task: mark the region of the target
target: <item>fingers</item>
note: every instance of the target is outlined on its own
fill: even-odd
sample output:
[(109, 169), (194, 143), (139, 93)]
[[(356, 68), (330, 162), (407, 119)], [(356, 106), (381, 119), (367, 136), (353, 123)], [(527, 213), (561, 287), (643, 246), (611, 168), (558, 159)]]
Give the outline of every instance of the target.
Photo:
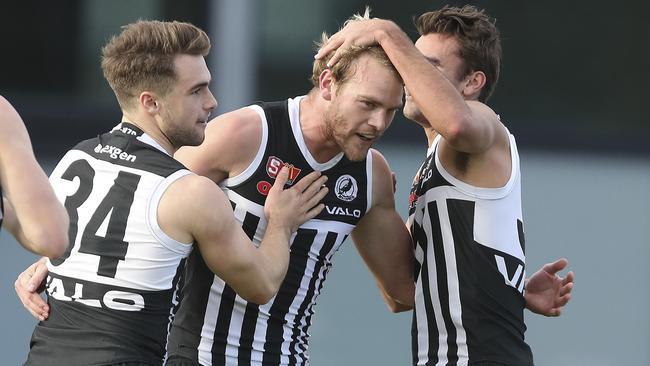
[(48, 269), (45, 262), (40, 261), (36, 263), (35, 262), (36, 266), (27, 286), (27, 290), (31, 292), (35, 292), (41, 285), (47, 277), (48, 273)]
[(548, 263), (543, 266), (543, 270), (548, 273), (553, 275), (562, 270), (568, 265), (568, 261), (564, 258), (562, 258), (552, 263)]
[(321, 172), (317, 171), (314, 171), (309, 174), (303, 178), (294, 185), (294, 189), (298, 190), (299, 192), (303, 192), (308, 188), (321, 176)]
[(556, 306), (561, 307), (565, 306), (570, 300), (571, 298), (571, 294), (569, 293), (562, 296), (556, 301)]
[(288, 179), (289, 169), (285, 166), (283, 166), (280, 170), (276, 176), (275, 181), (271, 189), (275, 191), (279, 190), (283, 190), (286, 183)]
[[(327, 177), (325, 176), (321, 176), (310, 185), (307, 188), (303, 193), (305, 198), (309, 200), (314, 196), (321, 193), (324, 187), (325, 182), (327, 181)], [(312, 203), (312, 205), (307, 207), (312, 207), (313, 205)]]
[(340, 48), (336, 50), (334, 54), (327, 63), (327, 67), (330, 68), (336, 64), (342, 56), (343, 54), (342, 48)]
[[(321, 47), (321, 48), (314, 57), (316, 59), (320, 59), (325, 58), (328, 54), (334, 50), (338, 49), (343, 43), (343, 40), (339, 40), (335, 35), (331, 37), (330, 37), (327, 43)], [(328, 65), (329, 67), (329, 62)]]
[(39, 263), (37, 262), (20, 274), (14, 284), (15, 291), (24, 306), (31, 315), (40, 320), (43, 320), (47, 318), (49, 313), (49, 307), (42, 297), (38, 293), (31, 291), (27, 288), (31, 278), (35, 272), (34, 272)]
[(571, 288), (573, 285), (574, 279), (574, 275), (573, 271), (571, 271), (567, 273), (567, 276), (563, 279), (562, 284), (563, 286), (569, 284), (571, 284)]
[(325, 197), (328, 192), (328, 188), (321, 185), (319, 185), (315, 188), (319, 190), (315, 192), (310, 196), (312, 197), (308, 196), (306, 197), (310, 197), (306, 203), (304, 207), (309, 208), (311, 208), (317, 205)]
[(305, 215), (305, 221), (307, 221), (317, 216), (322, 211), (325, 206), (324, 204), (320, 203), (309, 210)]

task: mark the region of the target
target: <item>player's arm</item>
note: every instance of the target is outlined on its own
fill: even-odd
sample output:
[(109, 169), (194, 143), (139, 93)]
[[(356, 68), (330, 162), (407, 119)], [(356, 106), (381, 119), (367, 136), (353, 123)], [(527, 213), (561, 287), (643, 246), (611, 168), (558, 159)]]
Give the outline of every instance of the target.
[(286, 273), (289, 261), (289, 243), (291, 235), (301, 224), (317, 215), (324, 206), (319, 203), (327, 192), (323, 185), (327, 178), (314, 171), (287, 190), (283, 189), (288, 176), (288, 170), (284, 167), (278, 175), (266, 201), (265, 210), (269, 219), (265, 233), (259, 247), (255, 247), (234, 218), (232, 208), (226, 195), (212, 182), (204, 177), (192, 175), (180, 179), (169, 187), (163, 196), (158, 208), (158, 215), (161, 228), (170, 236), (184, 242), (195, 241), (207, 266), (234, 289), (237, 294), (248, 301), (260, 304), (268, 302), (277, 291)]
[(5, 204), (5, 214), (3, 225), (19, 242), (24, 247), (32, 252), (52, 258), (56, 258), (63, 254), (68, 244), (68, 215), (63, 207), (56, 197), (45, 174), (35, 159), (27, 131), (19, 115), (15, 110), (4, 98), (0, 97), (0, 186), (4, 195), (3, 200)]
[(414, 301), (413, 252), (410, 236), (402, 219), (395, 209), (392, 174), (387, 163), (381, 154), (374, 149), (372, 151), (373, 159), (372, 206), (356, 226), (352, 233), (352, 238), (359, 253), (374, 276), (383, 297), (390, 309), (395, 312), (411, 309)]
[(462, 95), (439, 69), (439, 60), (429, 60), (418, 50), (408, 36), (392, 21), (381, 19), (366, 20), (350, 22), (340, 31), (332, 36), (328, 42), (315, 57), (320, 58), (333, 53), (328, 64), (333, 65), (344, 51), (352, 45), (366, 45), (377, 44), (382, 47), (401, 76), (409, 93), (433, 129), (442, 135), (447, 143), (456, 151), (474, 154), (487, 151), (496, 141), (507, 145), (507, 139), (496, 137), (500, 134), (505, 136), (505, 132), (501, 126), (497, 116), (490, 108), (478, 101), (465, 100), (464, 96), (478, 95), (486, 80), (483, 72), (475, 71), (462, 82)]
[(186, 146), (179, 149), (174, 157), (192, 171), (200, 175), (205, 176), (218, 183), (227, 178), (241, 173), (253, 160), (261, 144), (262, 132), (261, 120), (256, 111), (250, 108), (241, 108), (241, 109), (220, 115), (209, 122), (206, 128), (204, 141), (201, 145), (194, 147)]

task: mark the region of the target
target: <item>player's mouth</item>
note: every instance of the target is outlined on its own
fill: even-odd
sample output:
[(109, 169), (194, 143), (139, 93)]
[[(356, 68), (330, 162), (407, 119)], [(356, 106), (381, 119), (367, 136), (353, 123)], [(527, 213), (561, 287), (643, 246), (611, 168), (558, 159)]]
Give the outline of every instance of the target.
[(372, 143), (373, 142), (375, 141), (377, 137), (376, 135), (372, 135), (366, 134), (357, 133), (356, 135), (363, 141)]

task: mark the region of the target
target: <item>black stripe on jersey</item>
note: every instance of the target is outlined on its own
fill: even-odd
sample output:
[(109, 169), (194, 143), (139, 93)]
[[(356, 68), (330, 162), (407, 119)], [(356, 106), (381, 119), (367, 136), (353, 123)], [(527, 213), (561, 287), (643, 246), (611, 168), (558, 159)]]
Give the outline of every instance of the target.
[[(316, 263), (312, 277), (310, 281), (307, 293), (297, 312), (298, 316), (294, 321), (298, 325), (307, 314), (307, 307), (314, 296), (316, 289), (316, 283), (319, 278), (319, 274), (323, 265), (326, 261), (327, 257), (336, 243), (337, 233), (328, 231), (324, 244), (319, 253), (319, 261)], [(297, 365), (297, 360), (295, 356), (295, 352), (290, 351), (296, 347), (300, 333), (300, 327), (293, 327), (292, 338), (289, 348), (290, 352), (289, 361), (289, 365)]]
[[(318, 284), (318, 293), (321, 293), (324, 284), (326, 280), (330, 270), (332, 266), (331, 259), (335, 252), (330, 254), (326, 267), (323, 273), (323, 278)], [(305, 329), (306, 331), (310, 328), (311, 324), (311, 320), (314, 313), (313, 306), (316, 304), (312, 302), (309, 307), (307, 314), (308, 314), (305, 321), (306, 324)], [(307, 341), (304, 333), (302, 336), (302, 343), (298, 346), (303, 353), (307, 352)], [(346, 235), (342, 238), (341, 243), (343, 243), (349, 237)]]
[[(425, 310), (425, 314), (420, 314), (427, 319), (428, 334), (429, 338), (428, 357), (427, 365), (435, 365), (438, 361), (437, 350), (438, 352), (438, 343), (436, 338), (435, 342), (430, 338), (438, 333), (436, 320), (431, 296), (428, 272), (428, 259), (427, 254), (428, 242), (423, 228), (414, 220), (413, 223), (412, 233), (418, 233), (414, 235), (414, 243), (420, 246), (423, 252), (423, 258), (421, 266), (421, 272), (416, 273), (416, 280), (422, 281), (422, 287)], [(412, 332), (415, 336), (412, 339), (412, 347), (414, 364), (417, 364), (418, 351), (417, 334), (417, 315), (414, 310), (412, 328)], [(432, 215), (432, 221), (439, 222), (437, 207), (433, 201), (433, 211), (431, 206), (429, 206), (430, 215)], [(439, 232), (434, 237), (434, 243), (442, 239)], [(423, 220), (427, 219), (427, 215), (423, 215)], [(419, 277), (422, 272), (421, 279)]]
[(525, 238), (523, 226), (523, 222), (522, 221), (518, 219), (517, 222), (517, 229), (519, 241), (522, 251), (525, 255)]
[[(240, 344), (238, 356), (238, 365), (249, 365), (251, 360), (252, 345), (253, 343), (259, 310), (259, 305), (253, 303), (247, 302), (244, 317), (242, 321), (240, 336)], [(259, 224), (260, 218), (257, 216), (247, 212), (242, 225), (244, 231), (251, 241), (252, 240)], [(234, 209), (235, 203), (231, 201)]]
[(309, 256), (309, 250), (317, 234), (317, 230), (309, 229), (298, 229), (295, 238), (291, 247), (289, 270), (269, 311), (269, 323), (267, 328), (266, 339), (264, 350), (263, 364), (268, 365), (280, 365), (281, 349), (283, 341), (283, 326), (286, 321), (285, 316), (288, 312), (290, 306), (298, 291), (303, 275), (305, 272)]
[(167, 334), (167, 340), (169, 340), (169, 335), (171, 332), (173, 321), (181, 303), (184, 284), (185, 278), (185, 267), (187, 258), (183, 258), (180, 262), (175, 275), (172, 281), (172, 286), (171, 288), (175, 291), (172, 299), (173, 307), (170, 314), (170, 320), (168, 325)]
[(198, 349), (201, 338), (201, 332), (203, 325), (210, 294), (210, 290), (214, 279), (214, 275), (204, 262), (198, 249), (194, 248), (187, 259), (184, 283), (180, 298), (180, 309), (191, 307), (191, 311), (179, 311), (173, 324), (168, 349), (169, 355), (179, 355), (193, 360), (198, 362)]

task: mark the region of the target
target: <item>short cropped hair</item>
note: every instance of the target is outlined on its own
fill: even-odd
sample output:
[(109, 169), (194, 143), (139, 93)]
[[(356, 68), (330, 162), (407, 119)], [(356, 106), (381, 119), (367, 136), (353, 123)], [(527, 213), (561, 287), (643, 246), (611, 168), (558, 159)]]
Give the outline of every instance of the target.
[(435, 33), (454, 37), (457, 41), (459, 46), (459, 57), (463, 60), (464, 66), (457, 78), (462, 79), (474, 71), (482, 71), (486, 76), (486, 83), (479, 95), (479, 100), (485, 102), (493, 93), (499, 77), (502, 50), (499, 31), (495, 25), (495, 20), (490, 18), (484, 11), (470, 5), (466, 5), (461, 8), (446, 6), (439, 10), (425, 13), (419, 16), (415, 21), (417, 29), (420, 35)]
[[(372, 45), (370, 46), (352, 46), (345, 51), (335, 65), (331, 66), (331, 71), (335, 80), (340, 84), (344, 84), (347, 80), (355, 74), (357, 61), (362, 55), (367, 54), (384, 66), (393, 72), (399, 80), (403, 80), (383, 49), (378, 45)], [(312, 70), (312, 74), (310, 79), (314, 87), (318, 87), (320, 74), (327, 68), (327, 63), (333, 54), (333, 52), (323, 58), (314, 61)], [(344, 26), (351, 22), (370, 20), (370, 8), (366, 7), (364, 15), (355, 14), (344, 23)], [(329, 41), (329, 35), (324, 32), (321, 37), (321, 41), (316, 44), (317, 50), (321, 48)]]
[(103, 48), (101, 65), (104, 76), (113, 90), (122, 109), (127, 110), (132, 108), (134, 99), (143, 91), (148, 90), (157, 92), (164, 96), (170, 91), (173, 84), (177, 79), (174, 66), (174, 57), (181, 54), (207, 56), (211, 46), (209, 38), (205, 32), (192, 24), (175, 21), (169, 22), (140, 20), (122, 27), (122, 31), (118, 36), (113, 36)]

